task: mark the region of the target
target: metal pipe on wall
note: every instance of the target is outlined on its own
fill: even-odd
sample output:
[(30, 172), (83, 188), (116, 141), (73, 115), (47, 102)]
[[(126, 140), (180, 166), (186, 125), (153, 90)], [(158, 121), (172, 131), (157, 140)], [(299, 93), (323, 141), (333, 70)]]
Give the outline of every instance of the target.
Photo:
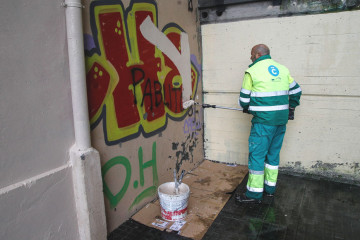
[(74, 125), (75, 139), (75, 144), (70, 150), (70, 159), (72, 166), (72, 173), (74, 192), (74, 197), (77, 217), (79, 240), (105, 240), (107, 235), (106, 221), (101, 172), (100, 157), (99, 152), (95, 149), (91, 147), (90, 128), (88, 110), (86, 83), (85, 62), (82, 23), (82, 7), (81, 0), (66, 0), (63, 4), (66, 10), (66, 22), (68, 51), (72, 101)]
[(74, 127), (76, 144), (79, 150), (85, 150), (91, 147), (90, 129), (87, 98), (84, 53), (83, 33), (82, 24), (82, 11), (83, 5), (81, 4), (81, 0), (65, 0), (64, 7), (66, 7), (66, 17), (67, 39), (69, 60), (69, 64), (71, 87), (72, 102), (74, 123)]

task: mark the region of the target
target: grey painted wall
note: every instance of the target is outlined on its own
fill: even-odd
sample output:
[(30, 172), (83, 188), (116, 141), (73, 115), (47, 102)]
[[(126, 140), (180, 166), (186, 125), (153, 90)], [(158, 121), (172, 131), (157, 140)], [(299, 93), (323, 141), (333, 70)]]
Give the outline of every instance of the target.
[(0, 9), (0, 62), (0, 143), (1, 160), (0, 165), (0, 239), (77, 239), (77, 226), (73, 198), (71, 167), (68, 163), (68, 150), (74, 143), (73, 125), (67, 55), (65, 20), (65, 13), (60, 0), (53, 1), (36, 0), (32, 1), (20, 0), (18, 1), (2, 1)]
[(64, 10), (60, 5), (60, 1), (37, 1), (7, 1), (2, 4), (0, 17), (1, 47), (0, 53), (1, 59), (0, 103), (1, 139), (0, 151), (2, 155), (0, 181), (1, 188), (65, 164), (68, 160), (67, 151), (74, 142), (72, 123), (72, 117), (70, 88), (68, 70), (65, 21)]

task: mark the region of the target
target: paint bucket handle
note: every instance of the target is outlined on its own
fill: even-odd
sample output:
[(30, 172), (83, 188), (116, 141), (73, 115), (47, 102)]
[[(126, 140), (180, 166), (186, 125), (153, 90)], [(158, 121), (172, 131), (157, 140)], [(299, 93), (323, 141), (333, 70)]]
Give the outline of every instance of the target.
[(182, 170), (181, 174), (179, 178), (178, 183), (180, 185), (182, 181), (185, 171), (186, 170)]

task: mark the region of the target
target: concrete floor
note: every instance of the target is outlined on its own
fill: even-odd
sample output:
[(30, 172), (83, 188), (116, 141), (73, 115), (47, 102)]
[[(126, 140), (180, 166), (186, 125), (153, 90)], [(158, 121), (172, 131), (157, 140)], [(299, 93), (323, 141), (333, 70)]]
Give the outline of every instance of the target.
[[(265, 198), (261, 204), (239, 204), (234, 201), (234, 194), (245, 191), (247, 178), (240, 184), (211, 226), (202, 240), (235, 239), (281, 239), (296, 240), (300, 239), (315, 240), (343, 239), (350, 240), (360, 239), (360, 186), (333, 182), (326, 180), (287, 175), (280, 173), (277, 186), (277, 190), (274, 198)], [(173, 233), (165, 232), (143, 225), (132, 220), (128, 220), (109, 235), (108, 240), (143, 239), (188, 239)]]

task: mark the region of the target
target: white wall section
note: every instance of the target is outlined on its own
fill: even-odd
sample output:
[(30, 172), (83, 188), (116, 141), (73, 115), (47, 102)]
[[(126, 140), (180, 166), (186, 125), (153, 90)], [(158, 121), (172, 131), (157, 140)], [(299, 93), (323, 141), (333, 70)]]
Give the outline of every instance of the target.
[[(360, 32), (356, 23), (360, 21), (359, 11), (348, 11), (335, 13), (277, 18), (271, 18), (205, 25), (202, 26), (203, 55), (203, 69), (204, 103), (236, 107), (244, 73), (250, 63), (250, 51), (253, 46), (260, 43), (266, 44), (270, 47), (272, 58), (287, 66), (295, 80), (301, 85), (303, 92), (301, 104), (295, 111), (295, 120), (289, 122), (281, 155), (281, 167), (295, 171), (315, 173), (359, 180), (360, 172), (358, 161), (360, 153), (360, 149), (357, 145), (360, 140), (360, 124), (358, 120), (360, 115), (359, 97), (360, 53)], [(205, 154), (207, 159), (247, 164), (248, 148), (248, 139), (251, 123), (251, 117), (240, 112), (223, 110), (205, 109)]]
[(183, 92), (182, 96), (183, 98), (183, 102), (189, 100), (192, 92), (191, 85), (191, 67), (189, 59), (190, 59), (190, 51), (188, 37), (186, 33), (182, 32), (180, 39), (180, 49), (177, 49), (174, 45), (166, 35), (156, 28), (150, 18), (151, 17), (147, 17), (140, 26), (141, 32), (147, 40), (153, 44), (158, 48), (172, 60), (178, 69), (182, 78)]

